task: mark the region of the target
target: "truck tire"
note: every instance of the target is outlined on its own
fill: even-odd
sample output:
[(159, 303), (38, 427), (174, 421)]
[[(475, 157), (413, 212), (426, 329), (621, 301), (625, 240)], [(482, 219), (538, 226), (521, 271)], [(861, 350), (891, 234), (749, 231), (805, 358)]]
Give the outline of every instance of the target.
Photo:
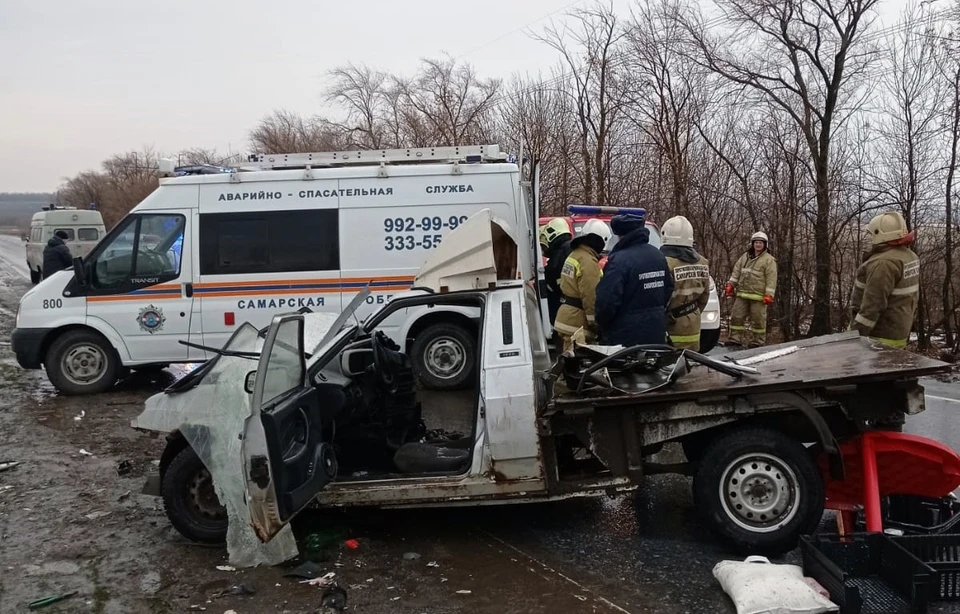
[(429, 326), (417, 334), (411, 346), (411, 359), (418, 378), (425, 387), (436, 390), (451, 390), (464, 388), (471, 383), (476, 371), (476, 342), (472, 333), (455, 324), (440, 323)]
[(714, 329), (701, 329), (700, 338), (700, 353), (706, 354), (716, 346), (719, 340), (720, 334), (720, 328)]
[(90, 330), (72, 330), (65, 333), (55, 340), (47, 351), (44, 364), (48, 377), (55, 388), (67, 395), (75, 396), (101, 393), (111, 388), (118, 379), (121, 368), (119, 358), (110, 343), (97, 332)]
[(40, 271), (33, 270), (28, 263), (28, 267), (30, 271), (30, 279), (33, 284), (36, 284), (40, 282), (42, 276)]
[(174, 527), (181, 535), (195, 542), (220, 544), (226, 541), (228, 518), (226, 509), (220, 502), (215, 492), (211, 475), (192, 447), (187, 446), (176, 455), (163, 473), (161, 485), (161, 495), (167, 516)]
[(748, 427), (729, 431), (713, 440), (701, 454), (693, 482), (694, 501), (699, 513), (712, 530), (747, 553), (778, 555), (795, 548), (800, 535), (813, 533), (820, 523), (824, 508), (824, 484), (813, 457), (801, 443), (776, 430)]

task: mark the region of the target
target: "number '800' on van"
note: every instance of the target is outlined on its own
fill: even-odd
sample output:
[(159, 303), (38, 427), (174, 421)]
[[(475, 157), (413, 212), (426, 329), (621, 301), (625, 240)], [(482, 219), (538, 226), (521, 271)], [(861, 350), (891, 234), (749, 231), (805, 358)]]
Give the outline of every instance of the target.
[[(533, 226), (537, 217), (516, 165), (494, 146), (483, 146), (320, 154), (261, 155), (236, 168), (162, 178), (159, 187), (138, 205), (71, 271), (58, 272), (27, 292), (20, 301), (11, 344), (22, 368), (45, 368), (52, 385), (65, 394), (93, 394), (109, 389), (126, 369), (204, 361), (212, 356), (205, 348), (220, 348), (243, 321), (266, 328), (275, 314), (303, 310), (336, 313), (366, 286), (373, 291), (358, 315), (363, 317), (413, 286), (414, 276), (428, 253), (440, 245), (448, 233), (483, 208), (504, 221), (532, 248), (521, 256), (518, 277), (531, 280), (536, 276)], [(438, 389), (462, 388), (476, 375), (477, 313), (459, 307), (422, 307), (382, 328), (411, 357), (425, 384)]]

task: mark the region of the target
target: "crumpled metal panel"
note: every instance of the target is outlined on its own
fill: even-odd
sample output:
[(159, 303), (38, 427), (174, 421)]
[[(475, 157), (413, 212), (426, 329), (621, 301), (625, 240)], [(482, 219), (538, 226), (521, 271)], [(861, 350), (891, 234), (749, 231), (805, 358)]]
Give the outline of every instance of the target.
[[(165, 432), (180, 431), (211, 473), (216, 494), (228, 513), (227, 547), (230, 564), (239, 567), (278, 564), (297, 556), (298, 550), (292, 531), (287, 526), (271, 541), (265, 544), (260, 541), (250, 526), (250, 517), (245, 501), (245, 486), (239, 434), (243, 432), (244, 421), (250, 414), (250, 396), (244, 390), (243, 382), (247, 373), (257, 367), (256, 360), (221, 355), (215, 364), (192, 389), (178, 394), (159, 393), (147, 399), (144, 412), (133, 421), (133, 427)], [(256, 328), (245, 322), (224, 349), (246, 352), (259, 352), (263, 342)]]

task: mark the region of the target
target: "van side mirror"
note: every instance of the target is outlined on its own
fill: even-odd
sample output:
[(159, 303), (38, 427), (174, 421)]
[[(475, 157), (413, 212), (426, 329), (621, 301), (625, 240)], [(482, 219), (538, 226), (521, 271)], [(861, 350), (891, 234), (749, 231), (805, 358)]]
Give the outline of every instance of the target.
[(77, 283), (82, 286), (86, 286), (86, 277), (85, 270), (82, 259), (83, 258), (77, 257), (73, 259), (73, 267), (74, 277)]
[(245, 392), (249, 394), (253, 394), (256, 378), (256, 371), (251, 371), (246, 374), (244, 384), (244, 388)]

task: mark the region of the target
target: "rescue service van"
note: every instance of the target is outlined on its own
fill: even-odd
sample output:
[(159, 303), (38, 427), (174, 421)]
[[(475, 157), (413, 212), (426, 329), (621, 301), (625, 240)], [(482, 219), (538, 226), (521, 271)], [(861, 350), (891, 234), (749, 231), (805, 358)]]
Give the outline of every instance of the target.
[[(536, 277), (536, 207), (528, 185), (521, 182), (520, 168), (494, 145), (479, 146), (283, 155), (256, 155), (237, 168), (178, 173), (168, 161), (161, 161), (161, 175), (183, 175), (161, 178), (159, 187), (138, 205), (72, 271), (58, 272), (26, 293), (21, 299), (11, 345), (22, 368), (45, 368), (54, 387), (67, 394), (94, 394), (108, 389), (129, 368), (204, 361), (212, 356), (205, 348), (221, 348), (241, 323), (267, 328), (275, 314), (303, 310), (337, 313), (367, 286), (373, 291), (357, 314), (361, 319), (400, 294), (409, 291), (424, 258), (473, 213), (487, 208), (524, 243), (516, 278), (533, 282)], [(479, 311), (460, 307), (424, 305), (380, 327), (411, 357), (425, 384), (438, 389), (461, 388), (475, 377)]]
[(32, 216), (29, 234), (25, 236), (26, 246), (26, 258), (32, 283), (36, 284), (42, 279), (43, 251), (49, 240), (60, 230), (67, 235), (66, 244), (74, 257), (85, 257), (105, 234), (105, 229), (102, 217), (99, 211), (56, 207), (52, 207), (36, 213)]

